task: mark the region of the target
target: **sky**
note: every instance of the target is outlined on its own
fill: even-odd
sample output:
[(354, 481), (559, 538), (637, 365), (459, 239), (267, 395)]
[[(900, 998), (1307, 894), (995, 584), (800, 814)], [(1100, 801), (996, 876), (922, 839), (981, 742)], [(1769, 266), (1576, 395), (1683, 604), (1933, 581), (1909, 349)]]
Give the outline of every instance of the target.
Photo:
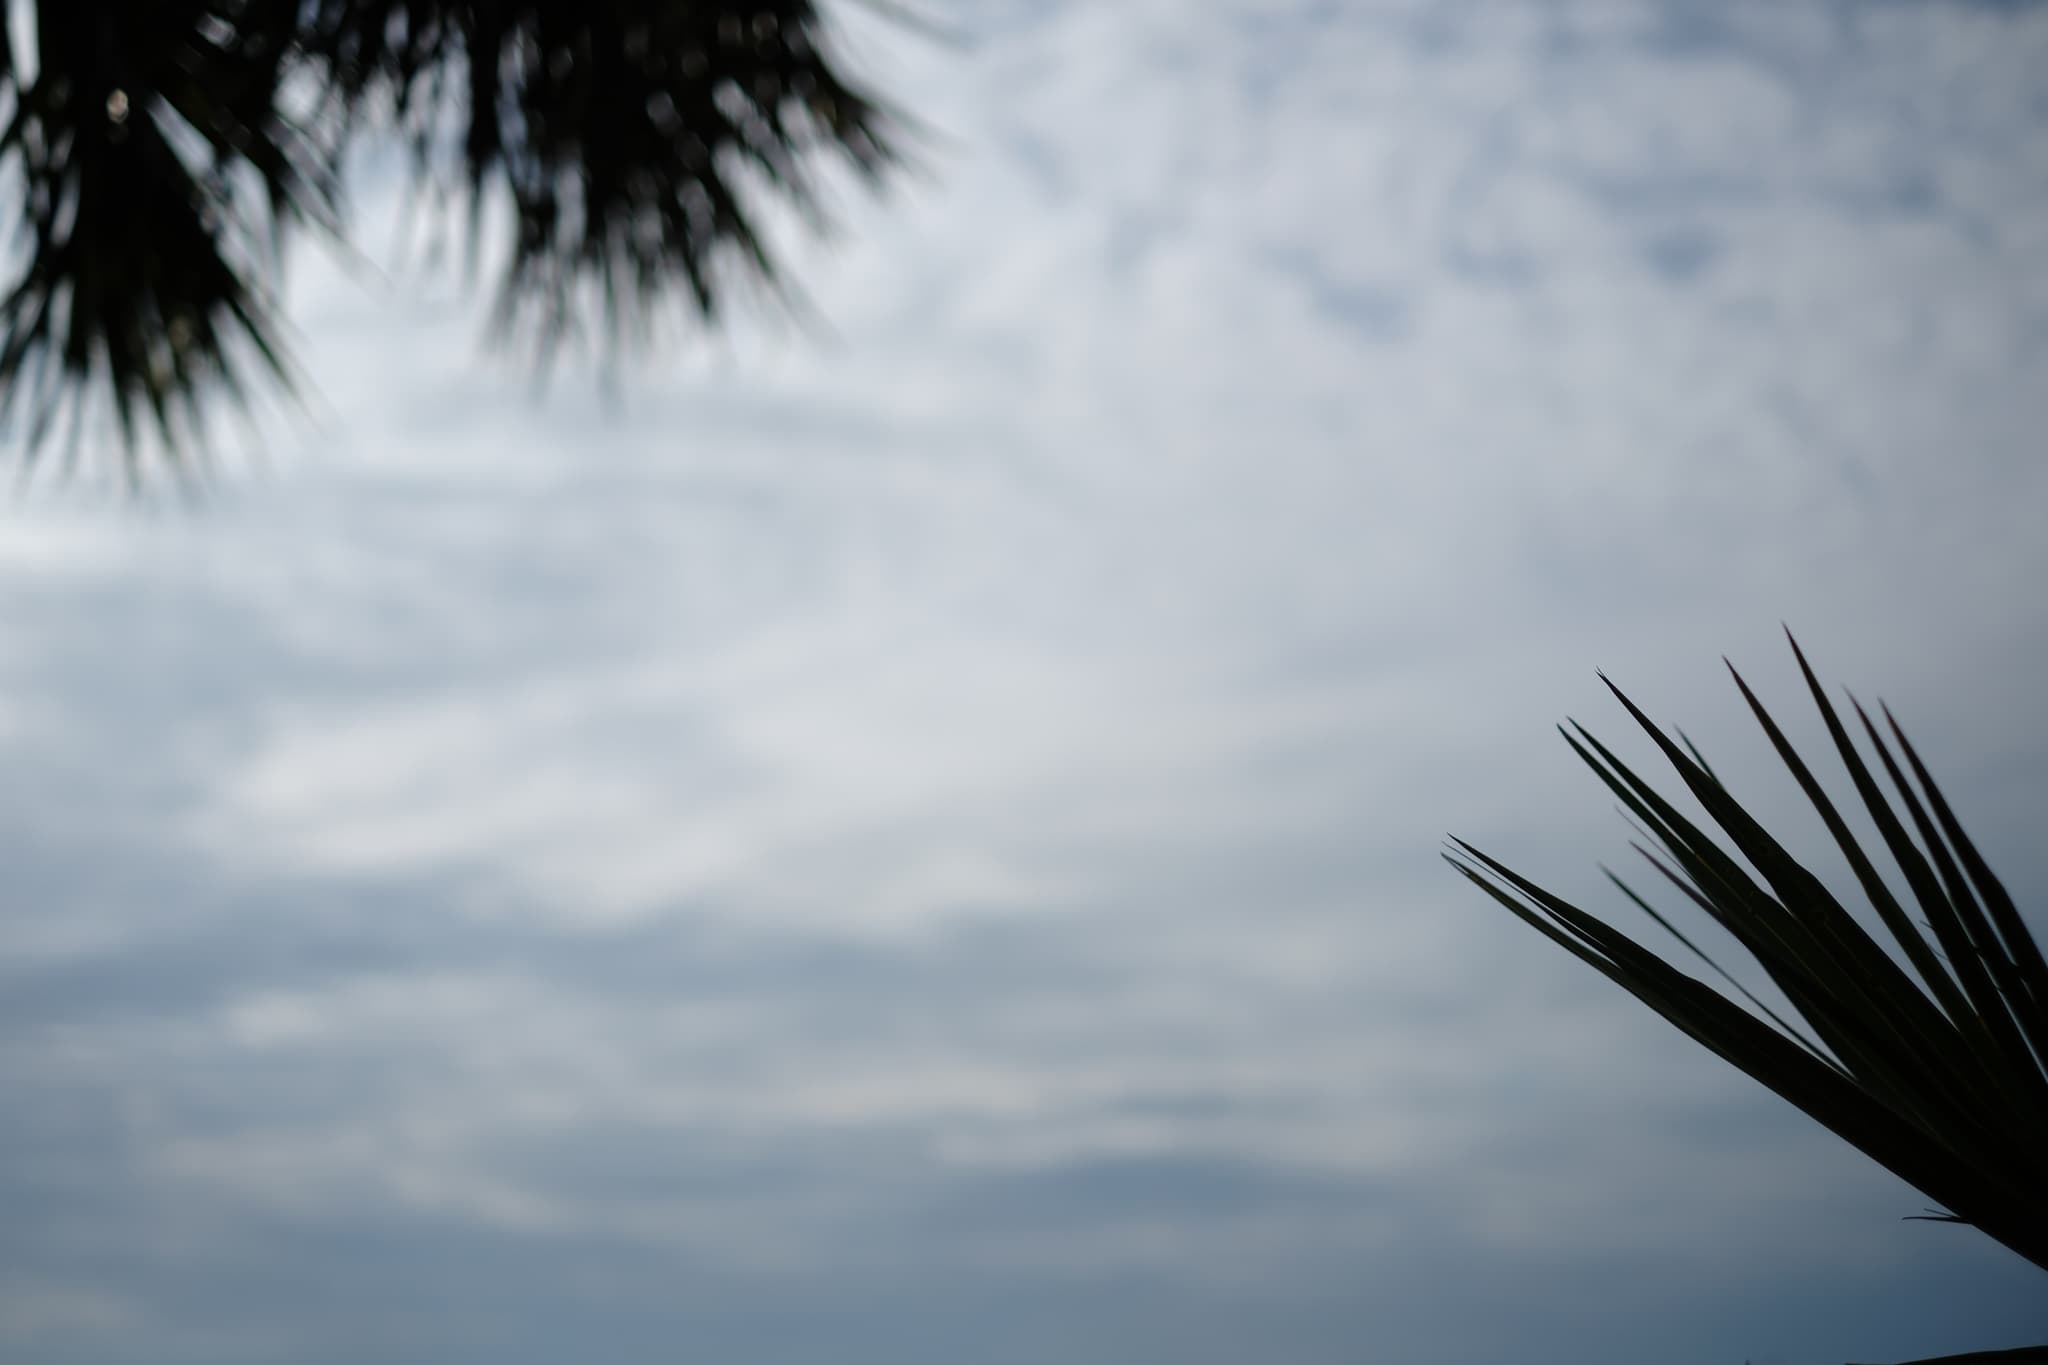
[(731, 1360), (756, 1365), (1337, 1363), (1817, 1365), (2048, 1341), (2040, 1272), (1971, 1230), (1902, 1220), (1927, 1202), (1490, 904), (1438, 858), (1451, 833), (1626, 922), (1598, 864), (1627, 866), (1629, 829), (1553, 729), (1568, 715), (1641, 757), (1596, 668), (1699, 743), (1737, 794), (1808, 850), (1824, 836), (1740, 706), (1725, 654), (1805, 744), (1818, 735), (1780, 630), (1789, 622), (1826, 680), (1890, 702), (2021, 904), (2044, 899), (2048, 560), (2048, 11), (2019, 2), (1757, 0), (961, 0), (941, 43), (840, 7), (842, 52), (925, 123), (920, 172), (877, 199), (840, 184), (831, 237), (784, 236), (812, 321), (756, 306), (610, 378), (572, 363), (546, 386), (479, 343), (480, 302), (400, 249), (393, 198), (369, 179), (354, 224), (372, 268), (297, 254), (290, 310), (314, 399), (191, 501), (35, 483), (0, 510), (0, 1354), (23, 1365)]

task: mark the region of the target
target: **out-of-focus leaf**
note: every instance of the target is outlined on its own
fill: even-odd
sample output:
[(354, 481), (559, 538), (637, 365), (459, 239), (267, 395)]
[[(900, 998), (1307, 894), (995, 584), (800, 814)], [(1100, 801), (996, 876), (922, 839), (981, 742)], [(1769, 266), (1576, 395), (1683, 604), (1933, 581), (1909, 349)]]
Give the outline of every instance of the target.
[[(784, 288), (762, 215), (772, 199), (793, 205), (815, 228), (827, 225), (817, 165), (838, 158), (872, 184), (894, 164), (906, 121), (845, 77), (812, 0), (480, 0), (36, 0), (33, 60), (21, 61), (0, 23), (0, 178), (21, 186), (16, 277), (0, 286), (0, 417), (17, 420), (31, 464), (67, 411), (74, 434), (88, 397), (105, 393), (134, 473), (144, 423), (172, 456), (203, 450), (208, 406), (218, 397), (244, 404), (260, 382), (289, 389), (297, 379), (277, 302), (284, 247), (301, 234), (341, 243), (345, 151), (364, 135), (403, 135), (412, 142), (414, 173), (468, 223), (472, 259), (503, 259), (492, 317), (497, 336), (529, 345), (542, 362), (586, 329), (612, 349), (646, 343), (668, 306), (713, 322), (730, 289), (750, 278)], [(475, 236), (500, 200), (509, 208), (504, 249), (486, 251)]]

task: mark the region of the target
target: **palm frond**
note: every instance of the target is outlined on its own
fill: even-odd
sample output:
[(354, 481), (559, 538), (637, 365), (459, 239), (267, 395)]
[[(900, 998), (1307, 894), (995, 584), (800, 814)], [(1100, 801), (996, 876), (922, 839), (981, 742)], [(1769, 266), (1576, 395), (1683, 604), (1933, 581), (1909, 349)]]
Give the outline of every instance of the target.
[(1923, 1359), (1905, 1363), (1907, 1365), (2048, 1365), (2048, 1347), (2025, 1347), (2016, 1349), (1970, 1352)]
[[(512, 243), (497, 286), (493, 323), (500, 338), (529, 342), (542, 362), (593, 319), (607, 345), (644, 341), (650, 322), (677, 296), (708, 322), (717, 318), (726, 287), (748, 276), (777, 288), (783, 282), (748, 184), (771, 191), (818, 229), (827, 226), (813, 165), (831, 152), (872, 184), (896, 163), (909, 118), (845, 78), (812, 0), (709, 4), (688, 0), (536, 0), (480, 5), (434, 0), (315, 0), (302, 29), (301, 50), (350, 113), (381, 97), (409, 129), (419, 175), (450, 179), (473, 236), (490, 190), (508, 191)], [(435, 140), (450, 105), (459, 111), (451, 148)]]
[(0, 285), (0, 419), (18, 418), (30, 465), (68, 408), (73, 432), (88, 397), (105, 392), (134, 475), (140, 428), (151, 425), (172, 456), (203, 446), (206, 412), (217, 395), (244, 404), (258, 381), (290, 390), (297, 381), (276, 299), (285, 243), (303, 234), (341, 243), (344, 151), (388, 124), (410, 138), (417, 181), (446, 189), (469, 225), (472, 262), (487, 201), (509, 203), (509, 236), (492, 317), (496, 336), (529, 343), (541, 361), (589, 326), (612, 348), (651, 340), (651, 324), (673, 301), (710, 323), (732, 285), (751, 279), (784, 289), (763, 217), (766, 198), (793, 205), (814, 228), (827, 227), (816, 164), (834, 155), (872, 185), (896, 164), (909, 120), (846, 78), (812, 0), (489, 0), (112, 0), (104, 5), (35, 0), (33, 61), (14, 50), (0, 3), (0, 181), (20, 190), (16, 277)]
[[(251, 364), (288, 384), (294, 374), (269, 286), (279, 237), (287, 227), (336, 228), (336, 150), (288, 114), (282, 95), (289, 46), (274, 33), (230, 26), (213, 5), (166, 3), (98, 6), (45, 4), (38, 7), (34, 80), (13, 90), (15, 108), (0, 135), (0, 159), (17, 175), (21, 196), (20, 275), (0, 300), (0, 415), (25, 422), (31, 462), (64, 408), (71, 407), (73, 429), (93, 384), (104, 384), (134, 474), (139, 424), (149, 421), (173, 450), (202, 433), (201, 399), (214, 391), (245, 398), (240, 371)], [(11, 55), (1, 78), (13, 84), (19, 74)]]
[[(1563, 732), (1568, 743), (1614, 793), (1656, 847), (1637, 851), (1750, 954), (1800, 1023), (1771, 1010), (1612, 872), (1608, 874), (1634, 903), (1736, 992), (1734, 997), (1688, 974), (1604, 921), (1551, 894), (1465, 842), (1453, 839), (1446, 861), (1507, 909), (1622, 987), (1701, 1044), (1766, 1085), (1941, 1205), (1934, 1218), (1973, 1225), (2036, 1264), (2048, 1269), (2048, 966), (2015, 904), (1964, 833), (1936, 784), (1887, 710), (1890, 743), (1859, 704), (1850, 705), (1891, 786), (1887, 795), (1794, 640), (1793, 653), (1848, 777), (1912, 900), (1902, 903), (1813, 773), (1739, 674), (1736, 686), (1841, 851), (1887, 945), (1739, 804), (1690, 744), (1671, 740), (1611, 682), (1610, 688), (1720, 831), (1719, 839), (1693, 823), (1592, 735), (1576, 725)], [(1951, 1359), (2044, 1359), (2024, 1352)]]

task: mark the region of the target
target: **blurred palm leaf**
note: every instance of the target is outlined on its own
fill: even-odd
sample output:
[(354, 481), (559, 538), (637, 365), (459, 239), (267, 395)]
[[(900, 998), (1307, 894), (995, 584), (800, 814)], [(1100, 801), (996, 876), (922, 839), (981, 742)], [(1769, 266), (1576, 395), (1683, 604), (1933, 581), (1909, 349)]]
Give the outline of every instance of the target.
[[(1881, 709), (1891, 745), (1859, 703), (1850, 704), (1892, 788), (1888, 798), (1794, 642), (1794, 654), (1842, 761), (1912, 899), (1903, 905), (1818, 781), (1738, 674), (1736, 685), (1847, 860), (1892, 951), (1736, 802), (1698, 753), (1664, 735), (1619, 689), (1607, 685), (1658, 746), (1735, 852), (1694, 824), (1582, 727), (1571, 725), (1564, 737), (1648, 833), (1656, 849), (1635, 845), (1656, 870), (1751, 954), (1789, 1005), (1794, 1020), (1768, 1007), (1611, 871), (1607, 874), (1628, 898), (1735, 991), (1741, 1001), (1680, 970), (1627, 935), (1540, 887), (1461, 840), (1445, 856), (1460, 872), (1529, 924), (1618, 984), (1695, 1040), (1778, 1093), (1939, 1204), (1931, 1219), (1974, 1225), (2042, 1268), (2048, 1268), (2048, 966), (2015, 904), (1981, 857), (1888, 710)], [(2048, 1347), (1948, 1360), (2048, 1361)]]
[(834, 153), (871, 184), (895, 163), (903, 120), (842, 76), (811, 0), (103, 0), (0, 0), (0, 15), (34, 36), (24, 53), (0, 22), (0, 181), (21, 195), (14, 279), (0, 291), (0, 416), (21, 419), (31, 462), (67, 406), (74, 426), (86, 395), (103, 387), (133, 465), (139, 425), (151, 422), (173, 455), (200, 445), (205, 403), (216, 391), (246, 403), (253, 379), (292, 384), (275, 294), (284, 244), (303, 229), (338, 243), (342, 227), (344, 153), (357, 136), (383, 127), (410, 139), (415, 177), (434, 186), (469, 223), (472, 252), (486, 204), (502, 193), (511, 211), (493, 322), (500, 336), (530, 341), (543, 360), (591, 320), (608, 345), (646, 341), (651, 323), (672, 299), (709, 321), (734, 282), (780, 279), (761, 226), (760, 191), (794, 205), (814, 227), (824, 225), (813, 164)]
[[(680, 287), (707, 320), (718, 313), (720, 257), (773, 284), (779, 277), (743, 188), (749, 178), (771, 188), (818, 226), (824, 224), (808, 163), (814, 152), (835, 151), (872, 182), (896, 161), (891, 132), (905, 121), (844, 79), (831, 59), (812, 0), (505, 0), (485, 4), (432, 0), (313, 0), (302, 11), (298, 43), (345, 113), (355, 114), (373, 97), (383, 97), (411, 133), (417, 171), (428, 178), (451, 171), (474, 229), (486, 190), (495, 182), (509, 189), (512, 246), (497, 293), (498, 328), (531, 339), (544, 358), (578, 326), (586, 289), (610, 340), (642, 336), (652, 311)], [(433, 138), (452, 104), (459, 146), (444, 158)]]
[(0, 76), (14, 107), (0, 134), (0, 161), (22, 194), (20, 275), (0, 300), (0, 416), (23, 410), (31, 459), (62, 408), (102, 381), (131, 454), (139, 418), (152, 418), (170, 444), (182, 445), (197, 429), (198, 399), (213, 388), (244, 398), (243, 372), (252, 364), (276, 379), (290, 379), (270, 289), (282, 229), (303, 224), (336, 227), (335, 147), (318, 141), (281, 106), (289, 36), (260, 26), (240, 30), (222, 20), (221, 6), (169, 2), (93, 5), (42, 4), (36, 7), (34, 77), (24, 84), (10, 47)]

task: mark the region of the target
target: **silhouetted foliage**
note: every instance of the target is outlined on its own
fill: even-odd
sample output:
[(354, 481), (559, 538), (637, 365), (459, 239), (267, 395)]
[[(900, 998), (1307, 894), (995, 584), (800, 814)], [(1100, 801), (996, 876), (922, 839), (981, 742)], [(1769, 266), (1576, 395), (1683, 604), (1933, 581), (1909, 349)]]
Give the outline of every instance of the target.
[(139, 423), (152, 423), (173, 455), (201, 447), (207, 405), (217, 393), (246, 405), (253, 382), (294, 383), (276, 308), (283, 247), (302, 231), (341, 242), (345, 153), (367, 131), (402, 135), (416, 182), (464, 218), (472, 261), (487, 202), (503, 191), (510, 238), (495, 291), (494, 328), (533, 345), (541, 361), (590, 321), (610, 344), (645, 341), (649, 321), (672, 299), (709, 321), (736, 278), (777, 281), (749, 181), (820, 221), (813, 162), (834, 153), (872, 183), (895, 162), (903, 121), (841, 73), (812, 0), (39, 0), (7, 6), (0, 42), (0, 178), (20, 198), (20, 228), (0, 309), (0, 413), (23, 428), (30, 462), (67, 407), (73, 421), (96, 386), (110, 398), (134, 472)]
[[(1942, 1206), (1925, 1218), (1974, 1226), (2048, 1270), (2048, 965), (2012, 898), (1992, 873), (1889, 712), (1882, 712), (1892, 746), (1860, 704), (1850, 704), (1892, 787), (1885, 793), (1795, 643), (1793, 651), (1843, 764), (1911, 898), (1902, 902), (1814, 776), (1738, 674), (1737, 687), (1838, 846), (1891, 945), (1884, 944), (1742, 807), (1689, 743), (1668, 737), (1616, 688), (1614, 694), (1655, 743), (1735, 852), (1696, 825), (1583, 728), (1572, 725), (1565, 739), (1624, 805), (1656, 849), (1635, 845), (1660, 875), (1748, 951), (1790, 1006), (1790, 1019), (1766, 1005), (1610, 871), (1615, 886), (1741, 999), (1680, 970), (1624, 933), (1458, 840), (1447, 857), (1454, 867), (1532, 927), (1601, 972), (1696, 1041), (1770, 1088)], [(2048, 1362), (2048, 1346), (1945, 1358), (1941, 1361)]]

